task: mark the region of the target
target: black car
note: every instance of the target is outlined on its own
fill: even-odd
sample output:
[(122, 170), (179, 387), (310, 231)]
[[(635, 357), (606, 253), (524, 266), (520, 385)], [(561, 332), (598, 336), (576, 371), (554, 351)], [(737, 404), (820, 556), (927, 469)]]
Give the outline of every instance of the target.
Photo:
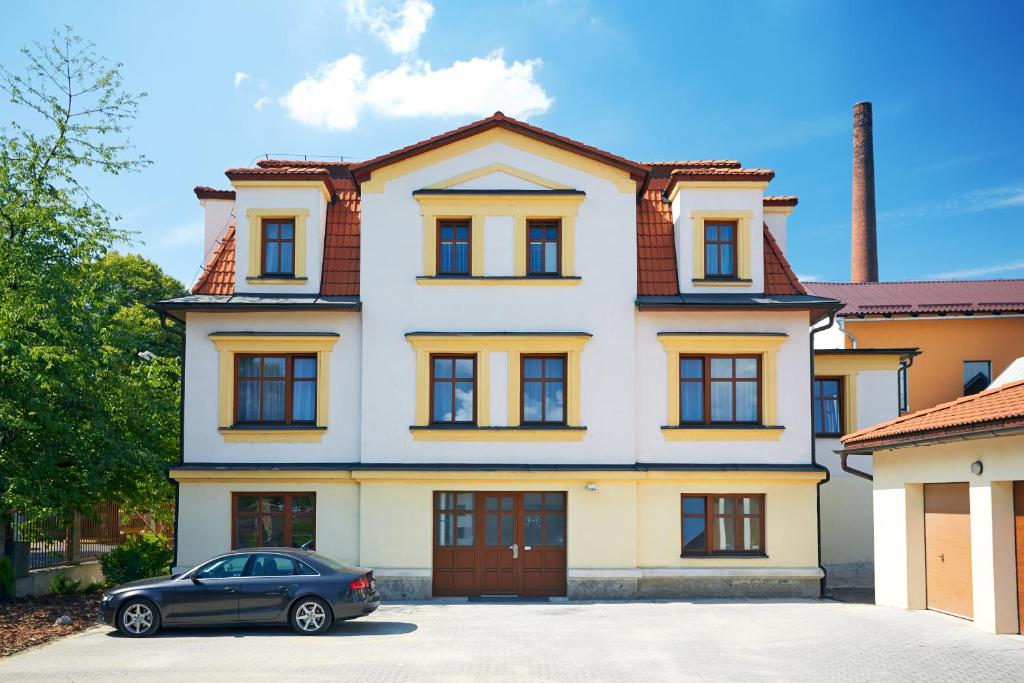
[(149, 637), (163, 626), (194, 626), (280, 624), (289, 623), (298, 634), (313, 635), (325, 632), (333, 622), (354, 619), (372, 613), (380, 604), (372, 571), (344, 565), (312, 550), (276, 548), (252, 548), (224, 554), (199, 565), (180, 576), (162, 577), (128, 583), (104, 592), (101, 603), (102, 621), (117, 628), (128, 637)]

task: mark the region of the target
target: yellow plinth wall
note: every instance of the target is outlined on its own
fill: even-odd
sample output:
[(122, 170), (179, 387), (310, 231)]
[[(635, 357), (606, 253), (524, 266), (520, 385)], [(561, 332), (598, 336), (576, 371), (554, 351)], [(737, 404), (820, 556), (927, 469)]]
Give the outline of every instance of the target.
[[(270, 470), (172, 469), (171, 476), (180, 483), (178, 567), (189, 566), (231, 548), (231, 492), (311, 491), (317, 494), (316, 533), (318, 550), (344, 562), (373, 568), (382, 579), (419, 580), (429, 590), (432, 559), (432, 494), (436, 491), (565, 491), (567, 495), (567, 572), (572, 597), (574, 582), (630, 582), (666, 580), (674, 578), (735, 582), (800, 580), (806, 592), (818, 590), (816, 485), (823, 475), (821, 471), (518, 471)], [(684, 493), (748, 493), (765, 495), (765, 557), (680, 557), (681, 535), (680, 495)]]

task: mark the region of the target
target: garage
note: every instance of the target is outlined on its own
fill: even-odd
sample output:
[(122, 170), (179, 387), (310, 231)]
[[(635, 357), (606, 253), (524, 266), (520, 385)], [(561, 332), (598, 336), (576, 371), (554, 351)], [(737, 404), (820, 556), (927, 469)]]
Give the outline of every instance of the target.
[(973, 618), (969, 485), (965, 483), (943, 483), (924, 485), (927, 608), (965, 618)]
[(566, 596), (566, 491), (550, 492), (434, 492), (432, 592), (434, 596)]

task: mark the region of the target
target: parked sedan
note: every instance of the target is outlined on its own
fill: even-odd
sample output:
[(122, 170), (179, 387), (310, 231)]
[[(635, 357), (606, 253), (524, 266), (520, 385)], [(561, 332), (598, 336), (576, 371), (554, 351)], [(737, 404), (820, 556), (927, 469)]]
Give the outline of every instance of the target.
[(251, 548), (222, 555), (203, 563), (179, 576), (153, 578), (124, 584), (103, 593), (101, 604), (102, 620), (129, 637), (149, 637), (162, 627), (231, 625), (288, 624), (299, 634), (314, 635), (325, 632), (334, 621), (354, 619), (372, 613), (380, 605), (372, 570), (346, 566), (312, 550), (276, 548)]

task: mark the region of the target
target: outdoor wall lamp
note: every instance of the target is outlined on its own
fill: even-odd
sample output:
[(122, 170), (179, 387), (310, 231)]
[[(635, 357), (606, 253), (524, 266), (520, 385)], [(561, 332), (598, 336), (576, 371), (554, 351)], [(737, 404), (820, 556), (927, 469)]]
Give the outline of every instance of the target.
[(586, 484), (586, 490), (590, 492), (596, 492), (598, 489), (598, 485), (595, 483), (591, 482)]
[(983, 463), (979, 460), (975, 460), (977, 461), (972, 462), (970, 466), (971, 472), (975, 475), (981, 475), (983, 471)]

